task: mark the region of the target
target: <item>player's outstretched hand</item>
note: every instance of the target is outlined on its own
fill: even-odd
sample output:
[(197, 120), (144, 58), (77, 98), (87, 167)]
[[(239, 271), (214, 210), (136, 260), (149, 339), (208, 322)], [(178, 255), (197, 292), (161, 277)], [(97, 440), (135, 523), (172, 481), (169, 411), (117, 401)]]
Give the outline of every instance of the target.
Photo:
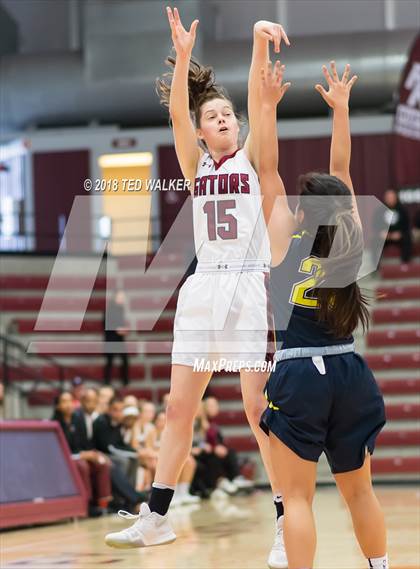
[(278, 59), (273, 67), (271, 61), (268, 64), (266, 69), (262, 68), (261, 71), (261, 93), (262, 103), (269, 104), (275, 106), (279, 103), (290, 86), (290, 82), (283, 84), (283, 76), (285, 68)]
[(196, 31), (199, 21), (197, 19), (193, 21), (188, 32), (184, 27), (179, 16), (178, 9), (175, 7), (173, 11), (169, 6), (166, 9), (170, 27), (171, 28), (173, 44), (178, 57), (190, 57), (194, 46), (196, 35)]
[(339, 77), (337, 71), (335, 62), (331, 60), (330, 64), (331, 70), (331, 75), (325, 64), (322, 68), (324, 76), (328, 84), (328, 90), (327, 92), (321, 84), (316, 84), (315, 88), (331, 108), (343, 107), (347, 107), (350, 95), (350, 92), (352, 87), (358, 78), (356, 74), (349, 79), (350, 73), (350, 65), (347, 64), (341, 79)]
[(281, 47), (281, 41), (283, 40), (287, 46), (290, 46), (290, 42), (285, 31), (281, 25), (273, 22), (261, 20), (256, 22), (254, 26), (254, 34), (259, 37), (266, 39), (273, 42), (274, 46), (274, 51), (279, 54)]

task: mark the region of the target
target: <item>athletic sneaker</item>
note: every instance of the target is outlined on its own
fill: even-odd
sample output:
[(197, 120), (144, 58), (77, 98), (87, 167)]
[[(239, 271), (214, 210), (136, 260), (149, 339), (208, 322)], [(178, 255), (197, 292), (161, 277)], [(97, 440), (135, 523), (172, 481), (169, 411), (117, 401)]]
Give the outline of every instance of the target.
[(276, 523), (276, 527), (275, 538), (273, 546), (268, 559), (268, 565), (270, 569), (286, 569), (288, 566), (287, 558), (284, 544), (283, 529), (284, 516), (280, 516)]
[(110, 533), (105, 536), (105, 543), (111, 547), (120, 548), (125, 548), (146, 547), (165, 544), (172, 542), (177, 538), (169, 523), (168, 515), (162, 516), (155, 512), (151, 512), (149, 507), (146, 503), (142, 503), (140, 507), (140, 511), (139, 515), (134, 515), (124, 511), (119, 511), (119, 516), (128, 519), (136, 519), (135, 523), (130, 527), (118, 532)]
[(237, 490), (246, 489), (250, 489), (254, 487), (254, 483), (247, 479), (242, 475), (239, 475), (232, 480), (233, 484), (239, 489)]
[(230, 481), (226, 478), (222, 478), (217, 484), (217, 488), (222, 490), (228, 494), (230, 495), (234, 495), (238, 490), (238, 488), (234, 483)]
[(189, 493), (187, 493), (181, 496), (182, 504), (183, 505), (197, 504), (201, 502), (201, 498), (199, 496), (193, 495)]
[(180, 493), (176, 491), (175, 492), (169, 508), (175, 508), (181, 506), (195, 504), (199, 504), (201, 501), (201, 497), (193, 495), (188, 492), (184, 493)]
[(230, 495), (226, 492), (220, 488), (215, 488), (211, 493), (210, 498), (216, 500), (222, 500), (226, 501), (226, 499), (228, 499)]
[(183, 497), (180, 495), (176, 496), (178, 495), (174, 494), (169, 507), (171, 509), (176, 508), (183, 505)]

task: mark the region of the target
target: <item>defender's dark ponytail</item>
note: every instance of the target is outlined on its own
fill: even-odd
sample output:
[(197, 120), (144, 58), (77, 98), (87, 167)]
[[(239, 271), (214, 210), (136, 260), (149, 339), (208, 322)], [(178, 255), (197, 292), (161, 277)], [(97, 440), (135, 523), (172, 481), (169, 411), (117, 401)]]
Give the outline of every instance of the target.
[[(351, 192), (342, 181), (333, 176), (317, 173), (309, 173), (299, 177), (298, 182), (301, 199), (298, 207), (305, 213), (301, 228), (305, 229), (315, 237), (312, 253), (320, 258), (321, 269), (316, 276), (316, 282), (327, 285), (317, 287), (315, 291), (319, 305), (318, 316), (336, 338), (345, 338), (351, 335), (359, 324), (367, 331), (369, 323), (368, 301), (361, 292), (356, 280), (363, 253), (363, 235), (361, 227), (357, 224), (353, 215), (353, 206)], [(340, 288), (328, 286), (328, 282), (334, 281), (337, 273), (352, 284)], [(312, 199), (316, 196), (325, 196), (322, 200)]]

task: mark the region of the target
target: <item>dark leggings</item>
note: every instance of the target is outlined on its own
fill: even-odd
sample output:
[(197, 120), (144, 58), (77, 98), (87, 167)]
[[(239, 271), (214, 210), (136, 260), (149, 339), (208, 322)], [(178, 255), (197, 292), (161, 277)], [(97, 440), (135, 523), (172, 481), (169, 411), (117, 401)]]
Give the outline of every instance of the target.
[(113, 353), (109, 353), (105, 355), (106, 359), (106, 364), (104, 374), (105, 385), (110, 385), (111, 381), (112, 368), (114, 357), (119, 357), (121, 360), (121, 379), (124, 385), (128, 385), (129, 380), (128, 373), (128, 358), (127, 354), (123, 353), (119, 353), (115, 354)]
[(195, 457), (197, 461), (197, 467), (193, 482), (193, 487), (205, 488), (206, 489), (211, 490), (215, 489), (220, 478), (227, 478), (232, 481), (239, 473), (239, 467), (236, 452), (230, 448), (225, 458), (220, 458), (213, 453), (208, 453), (202, 452), (199, 456)]

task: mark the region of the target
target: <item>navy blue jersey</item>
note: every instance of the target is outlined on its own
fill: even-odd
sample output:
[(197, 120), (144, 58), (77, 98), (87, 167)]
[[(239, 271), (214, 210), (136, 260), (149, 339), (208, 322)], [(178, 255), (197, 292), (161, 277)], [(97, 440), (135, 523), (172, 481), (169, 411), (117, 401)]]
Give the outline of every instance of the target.
[(313, 238), (308, 233), (303, 232), (293, 235), (288, 251), (282, 263), (277, 267), (272, 268), (270, 279), (270, 298), (275, 321), (277, 349), (284, 349), (296, 347), (314, 347), (349, 343), (353, 342), (353, 337), (341, 338), (336, 338), (323, 323), (318, 320), (318, 302), (314, 291), (316, 274), (320, 269), (320, 258), (312, 254)]

